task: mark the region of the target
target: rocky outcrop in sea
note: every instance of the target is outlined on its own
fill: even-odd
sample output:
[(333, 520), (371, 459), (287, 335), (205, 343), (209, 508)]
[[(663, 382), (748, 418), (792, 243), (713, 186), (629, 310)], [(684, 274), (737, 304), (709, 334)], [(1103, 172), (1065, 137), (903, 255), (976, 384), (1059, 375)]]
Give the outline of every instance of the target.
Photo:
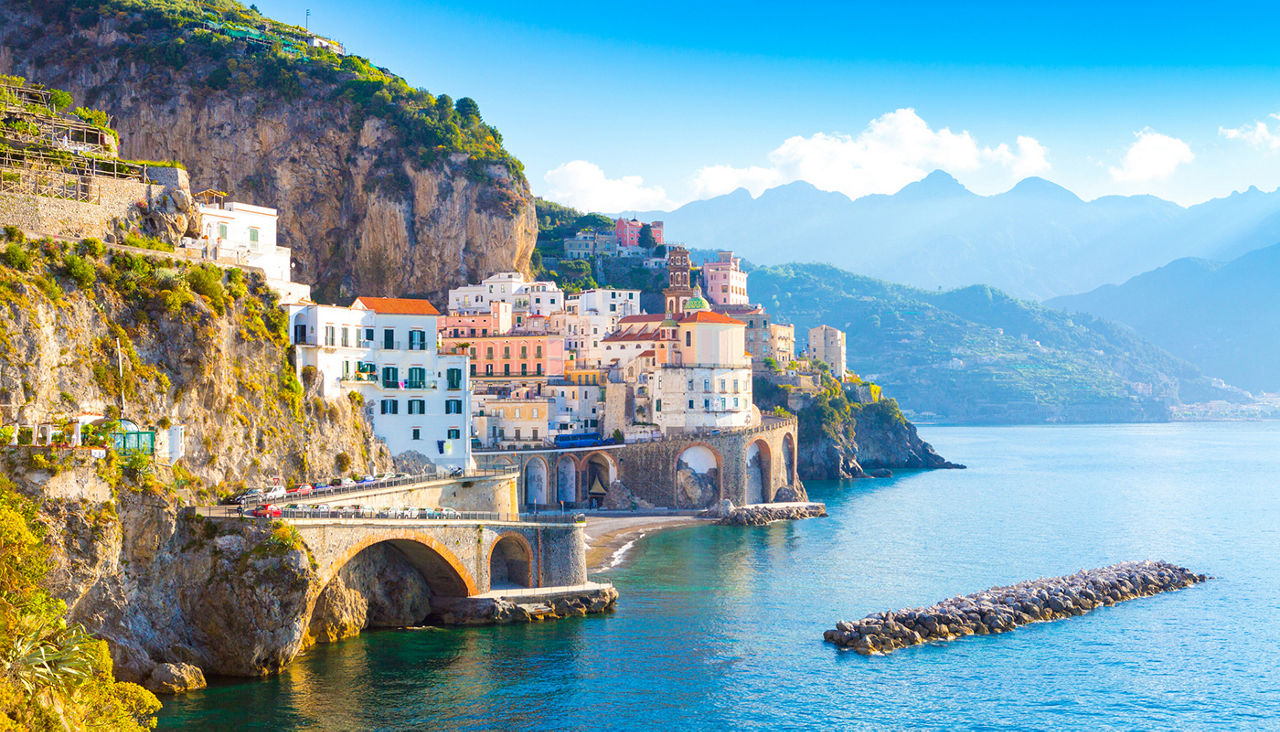
[(895, 650), (932, 641), (946, 641), (965, 636), (1002, 633), (1027, 624), (1080, 615), (1099, 607), (1187, 587), (1206, 581), (1209, 577), (1163, 561), (1142, 561), (1121, 563), (1064, 576), (1033, 580), (1006, 587), (995, 587), (978, 593), (952, 598), (926, 608), (913, 608), (871, 614), (856, 622), (842, 621), (823, 633), (826, 641), (864, 655), (886, 654)]
[(796, 520), (817, 517), (824, 517), (828, 515), (824, 504), (809, 502), (757, 504), (738, 507), (722, 512), (716, 523), (721, 525), (744, 526), (759, 526), (782, 520)]

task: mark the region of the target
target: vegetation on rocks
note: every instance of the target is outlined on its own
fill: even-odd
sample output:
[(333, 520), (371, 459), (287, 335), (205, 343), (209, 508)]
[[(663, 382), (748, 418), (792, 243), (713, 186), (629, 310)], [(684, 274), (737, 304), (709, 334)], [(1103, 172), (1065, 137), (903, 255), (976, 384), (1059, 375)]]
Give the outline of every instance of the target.
[(66, 604), (50, 596), (41, 583), (49, 567), (43, 525), (37, 520), (35, 503), (18, 493), (9, 479), (0, 477), (0, 723), (5, 729), (46, 730), (101, 728), (117, 730), (153, 729), (159, 702), (150, 692), (135, 684), (115, 681), (106, 642), (92, 638), (81, 626), (66, 623)]

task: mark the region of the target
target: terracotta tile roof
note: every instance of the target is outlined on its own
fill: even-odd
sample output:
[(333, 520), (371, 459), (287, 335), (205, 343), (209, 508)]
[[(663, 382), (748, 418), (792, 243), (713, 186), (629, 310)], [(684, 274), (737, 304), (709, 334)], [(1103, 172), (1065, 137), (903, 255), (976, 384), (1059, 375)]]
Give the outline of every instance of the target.
[(439, 315), (435, 307), (428, 301), (424, 299), (373, 297), (358, 297), (353, 305), (357, 303), (366, 308), (380, 314)]
[(660, 322), (666, 318), (665, 314), (640, 314), (622, 317), (619, 321), (620, 324), (637, 323)]
[(687, 313), (680, 318), (679, 322), (684, 323), (708, 323), (738, 325), (746, 325), (741, 321), (719, 313), (708, 311), (698, 311), (691, 313)]

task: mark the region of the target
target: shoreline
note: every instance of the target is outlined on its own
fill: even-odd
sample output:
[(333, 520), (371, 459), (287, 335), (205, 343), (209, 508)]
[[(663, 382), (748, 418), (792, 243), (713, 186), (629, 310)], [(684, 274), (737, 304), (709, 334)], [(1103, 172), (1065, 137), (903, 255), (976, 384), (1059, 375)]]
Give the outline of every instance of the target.
[(597, 517), (588, 518), (586, 531), (588, 544), (586, 556), (587, 572), (593, 574), (614, 569), (622, 565), (637, 540), (650, 533), (663, 530), (703, 524), (710, 525), (714, 520), (687, 516), (649, 516)]

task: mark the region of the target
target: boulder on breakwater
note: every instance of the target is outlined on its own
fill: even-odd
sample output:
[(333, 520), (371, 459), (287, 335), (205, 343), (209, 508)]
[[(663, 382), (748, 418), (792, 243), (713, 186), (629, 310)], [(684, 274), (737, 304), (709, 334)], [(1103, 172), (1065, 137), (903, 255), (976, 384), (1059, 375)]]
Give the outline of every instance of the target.
[(1002, 633), (1022, 625), (1079, 615), (1101, 606), (1187, 587), (1208, 580), (1205, 575), (1162, 561), (1123, 562), (1066, 576), (1033, 580), (1006, 587), (994, 587), (978, 593), (951, 598), (926, 608), (913, 608), (871, 614), (855, 622), (841, 621), (824, 633), (824, 640), (865, 655), (886, 654), (895, 650), (932, 641), (945, 641), (964, 636)]
[(824, 504), (809, 502), (791, 502), (787, 503), (753, 504), (729, 509), (718, 518), (716, 524), (739, 526), (758, 526), (781, 520), (794, 520), (817, 517), (824, 517), (828, 515)]
[(606, 613), (614, 610), (619, 594), (611, 584), (589, 583), (589, 585), (566, 590), (551, 588), (542, 593), (514, 592), (509, 596), (503, 596), (499, 590), (484, 596), (456, 598), (435, 598), (432, 604), (432, 618), (443, 625), (460, 626), (493, 625), (533, 622)]

